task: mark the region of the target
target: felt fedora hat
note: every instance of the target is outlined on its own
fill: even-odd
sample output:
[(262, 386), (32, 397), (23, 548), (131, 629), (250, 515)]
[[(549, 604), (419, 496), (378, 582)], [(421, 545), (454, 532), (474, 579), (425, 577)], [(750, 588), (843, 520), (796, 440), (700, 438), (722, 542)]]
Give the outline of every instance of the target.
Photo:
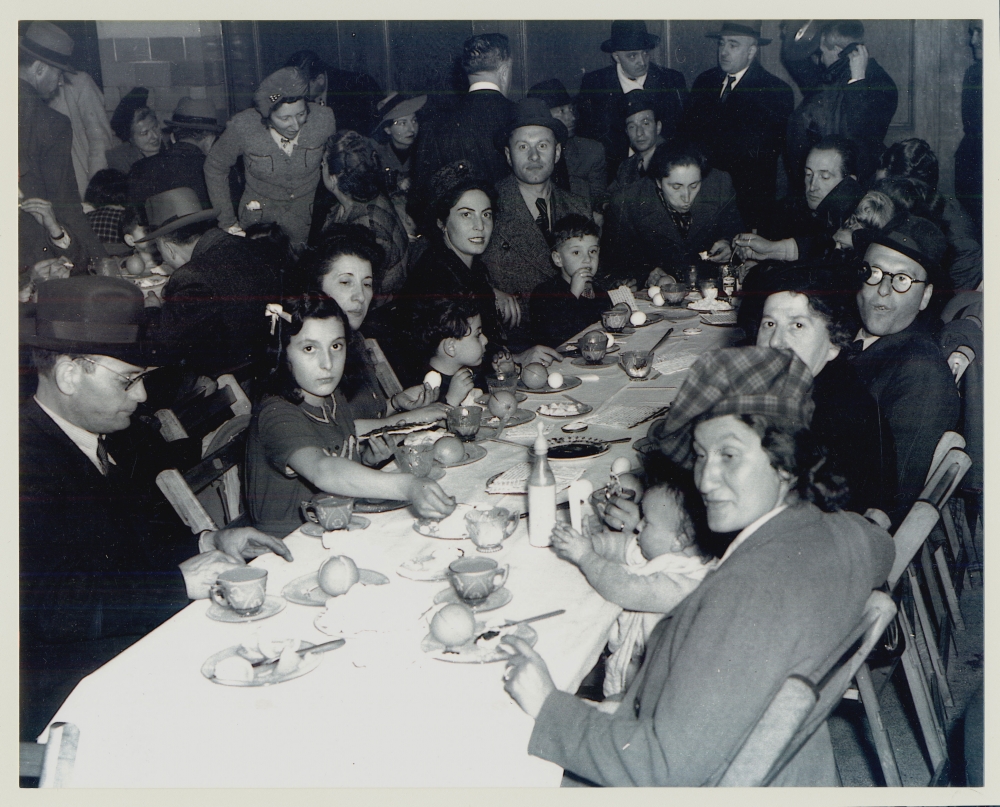
[(162, 358), (162, 346), (146, 339), (143, 294), (135, 284), (124, 279), (101, 276), (79, 276), (62, 279), (55, 279), (39, 284), (36, 304), (26, 307), (20, 323), (20, 341), (31, 347), (73, 354), (106, 355), (144, 368)]
[(539, 98), (543, 100), (550, 109), (573, 104), (573, 102), (564, 84), (558, 78), (553, 78), (537, 83), (530, 88), (527, 93), (527, 97), (532, 98)]
[(41, 61), (70, 73), (76, 72), (69, 64), (69, 60), (74, 48), (74, 41), (64, 30), (50, 22), (44, 21), (35, 21), (29, 25), (23, 36), (19, 37), (19, 49)]
[(157, 194), (148, 198), (145, 203), (145, 209), (149, 226), (153, 231), (138, 243), (146, 243), (188, 225), (218, 217), (218, 209), (203, 209), (195, 191), (186, 187), (179, 187)]
[(568, 138), (568, 131), (562, 122), (552, 117), (547, 102), (537, 97), (528, 97), (518, 102), (514, 116), (508, 125), (501, 133), (502, 141), (498, 138), (498, 145), (502, 147), (507, 145), (511, 135), (516, 129), (526, 126), (540, 126), (548, 128), (553, 132), (558, 143), (563, 144)]
[(709, 32), (705, 34), (706, 37), (717, 39), (728, 36), (745, 36), (754, 37), (757, 41), (758, 46), (762, 46), (770, 44), (772, 40), (767, 38), (762, 38), (760, 34), (761, 31), (762, 21), (758, 20), (734, 20), (730, 21), (724, 21), (720, 30), (716, 32)]
[(220, 123), (217, 111), (211, 101), (204, 99), (196, 99), (186, 96), (179, 100), (171, 118), (164, 122), (167, 127), (175, 129), (188, 130), (200, 130), (219, 133), (225, 130), (225, 125)]
[(607, 53), (619, 51), (650, 50), (658, 44), (660, 37), (648, 33), (645, 22), (632, 20), (612, 21), (611, 37), (601, 44), (601, 50)]

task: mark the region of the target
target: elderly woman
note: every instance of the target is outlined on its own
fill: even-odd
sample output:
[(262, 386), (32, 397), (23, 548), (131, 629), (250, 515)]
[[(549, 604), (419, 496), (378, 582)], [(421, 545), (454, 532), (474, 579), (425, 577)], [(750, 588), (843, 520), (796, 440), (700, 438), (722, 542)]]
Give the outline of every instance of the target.
[(758, 346), (792, 350), (807, 366), (815, 379), (812, 393), (815, 408), (810, 431), (827, 448), (832, 467), (845, 478), (851, 495), (846, 508), (860, 514), (874, 507), (888, 513), (893, 507), (895, 491), (895, 449), (891, 433), (874, 400), (847, 361), (847, 353), (860, 325), (855, 298), (858, 284), (845, 286), (843, 272), (833, 268), (782, 267), (757, 280), (746, 293), (753, 296), (740, 308), (746, 329)]
[(437, 392), (428, 386), (420, 385), (386, 397), (377, 377), (374, 365), (364, 344), (365, 337), (359, 330), (367, 317), (373, 296), (373, 267), (384, 263), (384, 253), (371, 232), (359, 225), (335, 225), (327, 239), (303, 259), (299, 271), (310, 288), (324, 293), (335, 300), (346, 315), (350, 328), (347, 365), (341, 388), (356, 417), (366, 420), (358, 426), (359, 434), (400, 418), (393, 413), (414, 411), (411, 419), (433, 420), (442, 417), (445, 409), (433, 405)]
[(155, 112), (146, 105), (149, 93), (145, 88), (139, 87), (130, 91), (120, 102), (111, 118), (111, 127), (117, 137), (121, 140), (122, 144), (110, 150), (106, 154), (109, 168), (128, 174), (133, 164), (144, 158), (158, 154), (164, 148), (160, 124)]
[(628, 191), (617, 195), (610, 205), (607, 227), (609, 235), (608, 259), (614, 280), (634, 279), (639, 284), (659, 283), (665, 275), (685, 276), (689, 266), (701, 263), (698, 253), (707, 251), (710, 262), (725, 263), (731, 256), (730, 241), (743, 227), (732, 182), (727, 173), (710, 169), (706, 159), (695, 146), (676, 140), (657, 148), (649, 164), (645, 178), (633, 184)]
[[(713, 572), (652, 633), (642, 668), (617, 710), (609, 714), (555, 687), (539, 654), (517, 638), (505, 639), (514, 651), (504, 675), (508, 692), (536, 722), (527, 750), (595, 784), (610, 786), (698, 786), (716, 783), (781, 684), (791, 674), (808, 675), (821, 664), (859, 620), (871, 590), (884, 582), (895, 556), (889, 535), (860, 516), (837, 511), (844, 489), (830, 476), (810, 430), (812, 374), (793, 352), (752, 347), (722, 349), (703, 356), (692, 368), (668, 416), (653, 435), (661, 451), (680, 465), (692, 467), (712, 531), (735, 535)], [(829, 732), (824, 724), (778, 775), (777, 785), (832, 785), (839, 784)]]
[[(308, 83), (296, 68), (283, 68), (264, 79), (254, 96), (254, 107), (234, 116), (207, 156), (204, 167), (206, 182), (213, 207), (219, 211), (219, 226), (237, 234), (251, 225), (263, 222), (277, 222), (288, 235), (295, 250), (302, 250), (309, 235), (313, 202), (320, 177), (325, 144), (336, 128), (333, 110), (307, 102)], [(246, 185), (237, 213), (233, 209), (229, 188), (229, 171), (241, 155), (244, 162)]]
[(384, 302), (384, 298), (400, 290), (405, 280), (409, 242), (408, 235), (395, 207), (381, 191), (379, 170), (374, 157), (374, 143), (355, 131), (338, 131), (328, 142), (322, 166), (322, 178), (325, 188), (333, 195), (335, 202), (324, 223), (320, 237), (329, 231), (331, 226), (342, 224), (357, 224), (371, 230), (385, 254), (384, 262), (375, 266), (374, 293), (378, 302)]

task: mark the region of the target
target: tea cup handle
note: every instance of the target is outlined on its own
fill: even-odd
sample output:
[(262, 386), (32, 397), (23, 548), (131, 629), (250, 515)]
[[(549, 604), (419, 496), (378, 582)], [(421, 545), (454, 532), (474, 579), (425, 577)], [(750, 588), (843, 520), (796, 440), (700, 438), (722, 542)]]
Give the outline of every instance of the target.
[(224, 608), (228, 608), (229, 604), (226, 599), (222, 587), (217, 583), (209, 587), (209, 595), (212, 602)]
[(304, 501), (301, 504), (303, 513), (308, 521), (315, 523), (319, 523), (315, 508), (315, 503)]
[[(499, 568), (498, 568), (494, 575), (494, 590), (504, 587), (509, 571), (509, 565), (505, 565)], [(499, 575), (499, 582), (496, 582)]]

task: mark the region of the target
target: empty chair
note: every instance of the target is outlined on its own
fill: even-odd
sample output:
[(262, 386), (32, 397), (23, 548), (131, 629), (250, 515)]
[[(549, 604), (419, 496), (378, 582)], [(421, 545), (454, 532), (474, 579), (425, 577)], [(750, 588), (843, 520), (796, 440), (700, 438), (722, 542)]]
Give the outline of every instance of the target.
[(19, 777), (39, 778), (39, 788), (58, 788), (70, 786), (79, 740), (79, 728), (72, 723), (56, 722), (49, 726), (47, 743), (20, 742), (19, 755)]

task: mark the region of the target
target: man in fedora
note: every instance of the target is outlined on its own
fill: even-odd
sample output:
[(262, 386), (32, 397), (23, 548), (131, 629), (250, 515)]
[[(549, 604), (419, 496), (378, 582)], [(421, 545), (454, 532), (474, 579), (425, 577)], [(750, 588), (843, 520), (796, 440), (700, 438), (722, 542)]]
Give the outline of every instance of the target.
[(266, 304), (281, 299), (281, 269), (257, 241), (227, 233), (213, 224), (219, 211), (203, 208), (195, 192), (185, 187), (164, 191), (145, 200), (149, 234), (140, 243), (155, 241), (163, 260), (174, 271), (163, 292), (159, 338), (171, 346), (186, 373), (214, 378), (224, 373), (234, 373), (240, 381), (252, 377), (256, 362), (261, 358), (268, 332), (264, 309)]
[(183, 525), (156, 503), (165, 504), (144, 472), (150, 465), (125, 437), (134, 410), (146, 397), (143, 379), (147, 365), (162, 361), (158, 348), (145, 337), (143, 295), (133, 283), (115, 278), (88, 276), (47, 281), (39, 287), (37, 305), (22, 322), (21, 343), (30, 349), (38, 375), (38, 391), (21, 406), (19, 433), (20, 475), (20, 607), (21, 739), (35, 739), (77, 682), (183, 607), (190, 598), (203, 598), (221, 571), (243, 563), (242, 554), (258, 554), (252, 547), (269, 549), (291, 559), (283, 543), (248, 527), (203, 534), (197, 546)]
[(568, 190), (577, 195), (589, 199), (596, 219), (603, 218), (602, 212), (607, 200), (608, 179), (604, 147), (597, 141), (576, 135), (577, 114), (574, 102), (561, 81), (554, 78), (537, 83), (528, 90), (527, 97), (541, 98), (548, 106), (551, 115), (566, 127), (568, 135), (562, 149), (562, 160), (557, 165), (556, 179), (558, 183), (558, 165), (565, 165), (568, 181)]
[(49, 107), (48, 103), (57, 93), (64, 73), (74, 73), (69, 61), (75, 43), (64, 30), (49, 22), (32, 22), (18, 41), (18, 155), (19, 187), (26, 198), (48, 200), (58, 212), (59, 219), (79, 241), (85, 250), (85, 258), (104, 257), (105, 252), (84, 215), (80, 199), (80, 192), (72, 160), (72, 127), (69, 119)]
[(624, 129), (623, 96), (633, 90), (642, 89), (655, 93), (659, 100), (659, 119), (663, 125), (663, 137), (669, 141), (679, 128), (687, 95), (685, 79), (680, 72), (658, 66), (650, 60), (649, 51), (658, 45), (659, 37), (648, 33), (644, 21), (613, 21), (610, 38), (602, 43), (601, 50), (610, 54), (614, 65), (587, 73), (582, 79), (578, 101), (580, 135), (599, 141), (605, 146), (609, 176), (616, 174), (619, 164), (630, 154), (628, 140)]
[[(529, 319), (527, 309), (528, 297), (538, 284), (556, 275), (557, 270), (551, 261), (551, 249), (547, 239), (554, 223), (566, 215), (574, 213), (589, 217), (590, 205), (588, 200), (557, 187), (552, 179), (556, 163), (560, 160), (567, 133), (565, 126), (551, 115), (547, 103), (538, 98), (526, 98), (517, 104), (516, 113), (503, 135), (503, 151), (513, 174), (497, 183), (493, 233), (483, 257), (493, 287), (515, 298), (519, 314), (513, 321), (521, 323), (509, 333), (514, 353), (528, 347), (527, 326)], [(514, 324), (508, 316), (508, 325)]]
[(790, 86), (763, 68), (758, 57), (759, 48), (768, 45), (772, 40), (761, 37), (761, 21), (755, 20), (724, 21), (719, 31), (708, 32), (705, 36), (717, 40), (718, 66), (702, 73), (693, 83), (685, 123), (686, 132), (703, 150), (713, 166), (729, 173), (736, 189), (741, 215), (746, 225), (755, 228), (761, 226), (775, 200), (778, 158), (783, 151), (788, 118), (794, 107), (794, 97)]
[(203, 208), (211, 208), (211, 204), (204, 176), (204, 164), (206, 156), (217, 138), (224, 128), (212, 103), (205, 99), (193, 99), (186, 96), (179, 101), (171, 119), (163, 125), (173, 135), (174, 146), (153, 156), (142, 158), (133, 165), (129, 173), (129, 203), (141, 207), (149, 197), (174, 188), (187, 187), (195, 191)]

